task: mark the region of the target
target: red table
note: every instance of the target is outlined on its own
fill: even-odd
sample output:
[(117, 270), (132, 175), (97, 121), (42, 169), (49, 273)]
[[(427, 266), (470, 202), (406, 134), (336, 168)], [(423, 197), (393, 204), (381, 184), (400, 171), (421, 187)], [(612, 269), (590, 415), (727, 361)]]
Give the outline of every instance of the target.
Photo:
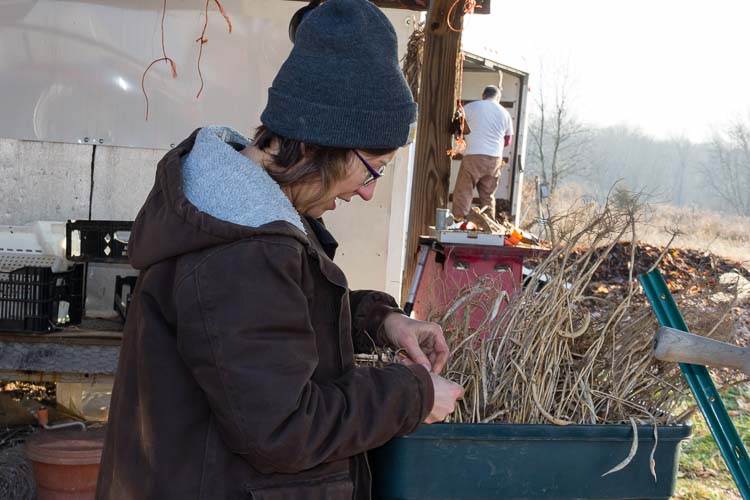
[[(537, 247), (503, 246), (468, 244), (441, 243), (430, 237), (422, 237), (419, 243), (431, 246), (417, 290), (414, 302), (413, 317), (420, 319), (434, 319), (444, 313), (458, 297), (464, 295), (473, 287), (486, 285), (507, 293), (509, 298), (522, 287), (522, 274), (524, 259), (530, 257), (544, 257), (550, 250)], [(472, 314), (470, 325), (475, 328), (481, 320), (476, 314)], [(501, 310), (508, 302), (501, 303)]]

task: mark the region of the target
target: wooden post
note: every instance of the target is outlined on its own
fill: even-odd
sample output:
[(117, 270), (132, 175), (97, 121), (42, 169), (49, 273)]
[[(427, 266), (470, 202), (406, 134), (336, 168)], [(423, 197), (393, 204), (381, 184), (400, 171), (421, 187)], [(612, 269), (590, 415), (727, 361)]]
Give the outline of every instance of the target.
[[(409, 217), (404, 277), (402, 285), (402, 296), (405, 300), (415, 270), (419, 236), (426, 233), (429, 225), (434, 225), (435, 209), (440, 207), (447, 208), (448, 202), (451, 158), (446, 153), (452, 146), (449, 128), (455, 108), (456, 65), (460, 47), (460, 33), (449, 29), (447, 17), (454, 0), (431, 0), (425, 27), (425, 43), (418, 106), (418, 125)], [(458, 31), (463, 28), (463, 3), (459, 1), (451, 15), (451, 26)]]

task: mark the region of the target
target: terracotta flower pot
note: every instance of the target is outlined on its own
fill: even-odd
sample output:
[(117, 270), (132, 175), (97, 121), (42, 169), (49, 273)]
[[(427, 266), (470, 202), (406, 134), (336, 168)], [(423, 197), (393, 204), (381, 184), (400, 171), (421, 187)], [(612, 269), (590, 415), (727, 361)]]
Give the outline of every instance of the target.
[(55, 431), (39, 430), (26, 442), (25, 449), (26, 456), (32, 463), (38, 491), (38, 500), (94, 500), (104, 437), (104, 427), (84, 431), (79, 429)]

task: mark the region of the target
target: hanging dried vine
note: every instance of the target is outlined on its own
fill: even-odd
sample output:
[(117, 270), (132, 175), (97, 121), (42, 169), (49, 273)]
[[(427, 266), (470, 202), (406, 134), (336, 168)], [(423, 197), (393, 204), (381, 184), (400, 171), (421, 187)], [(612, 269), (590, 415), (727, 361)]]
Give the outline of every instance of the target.
[(177, 71), (175, 61), (167, 56), (165, 46), (164, 23), (166, 14), (167, 0), (163, 0), (163, 5), (161, 21), (161, 44), (163, 57), (155, 60), (150, 63), (142, 75), (142, 90), (145, 98), (146, 104), (145, 120), (148, 121), (149, 111), (149, 100), (148, 95), (145, 89), (145, 78), (148, 72), (154, 64), (163, 61), (169, 62), (171, 69), (173, 79), (177, 77)]
[(402, 59), (402, 70), (412, 93), (415, 101), (417, 101), (419, 92), (424, 50), (425, 36), (425, 27), (423, 22), (417, 25), (408, 40), (406, 52)]
[[(197, 69), (200, 80), (200, 87), (196, 95), (196, 99), (199, 98), (204, 87), (204, 81), (201, 69), (201, 61), (203, 49), (203, 45), (207, 43), (208, 39), (205, 37), (208, 21), (208, 10), (211, 0), (206, 0), (205, 7), (204, 25), (200, 37), (195, 41), (199, 43), (199, 52), (197, 64)], [(232, 23), (219, 0), (214, 0), (218, 8), (228, 25), (228, 31), (231, 35), (232, 29)]]
[[(150, 102), (145, 86), (145, 78), (150, 69), (157, 63), (163, 61), (168, 62), (172, 73), (172, 78), (177, 78), (177, 72), (176, 64), (173, 59), (167, 56), (165, 45), (165, 23), (167, 0), (163, 0), (161, 23), (161, 35), (162, 57), (151, 62), (143, 72), (142, 77), (141, 85), (146, 104), (145, 120), (148, 121)], [(204, 80), (201, 69), (201, 65), (203, 46), (208, 41), (205, 35), (206, 33), (208, 21), (208, 10), (211, 0), (206, 0), (204, 18), (204, 22), (200, 37), (195, 41), (200, 43), (197, 65), (197, 69), (200, 81), (200, 87), (195, 98), (199, 98), (204, 87)], [(219, 11), (227, 23), (229, 33), (231, 34), (233, 28), (231, 20), (219, 0), (213, 0), (216, 4)]]

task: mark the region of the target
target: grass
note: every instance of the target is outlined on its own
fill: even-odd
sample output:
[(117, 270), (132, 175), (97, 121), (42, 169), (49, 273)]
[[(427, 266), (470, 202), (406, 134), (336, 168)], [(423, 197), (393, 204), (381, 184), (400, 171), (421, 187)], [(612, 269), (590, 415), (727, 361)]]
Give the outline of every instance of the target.
[[(690, 441), (683, 443), (680, 459), (675, 498), (687, 500), (723, 500), (742, 499), (738, 491), (713, 438), (701, 414), (697, 413), (693, 418), (693, 435)], [(750, 440), (750, 388), (741, 386), (731, 388), (722, 393), (722, 398), (742, 440), (747, 445)]]
[[(750, 218), (693, 207), (676, 207), (645, 197), (642, 201), (648, 203), (648, 215), (638, 224), (637, 239), (653, 245), (665, 245), (670, 239), (672, 229), (679, 230), (679, 234), (672, 243), (672, 247), (687, 248), (710, 252), (719, 256), (736, 260), (750, 266)], [(589, 199), (599, 199), (572, 182), (559, 187), (553, 194), (550, 200), (550, 208), (553, 216), (565, 213), (572, 207), (580, 204)], [(536, 202), (535, 191), (529, 179), (524, 186), (524, 200), (531, 206), (521, 224), (536, 233), (537, 227), (534, 222)]]

